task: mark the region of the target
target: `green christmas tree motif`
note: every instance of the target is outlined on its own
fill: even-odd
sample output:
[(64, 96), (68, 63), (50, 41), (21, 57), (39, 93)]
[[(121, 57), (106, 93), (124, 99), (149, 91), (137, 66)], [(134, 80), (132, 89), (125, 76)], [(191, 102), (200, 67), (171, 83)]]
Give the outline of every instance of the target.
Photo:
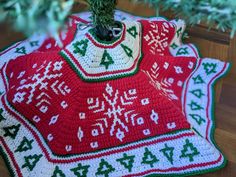
[(121, 44), (121, 46), (124, 50), (127, 56), (129, 57), (133, 57), (133, 51), (127, 46), (123, 44)]
[(106, 161), (103, 159), (101, 159), (101, 163), (100, 161), (99, 166), (97, 170), (96, 175), (104, 175), (104, 177), (108, 177), (111, 172), (115, 171), (115, 168), (111, 167), (113, 166), (111, 165)]
[(30, 43), (31, 47), (38, 46), (39, 46), (39, 41), (31, 41)]
[(62, 172), (64, 171), (60, 170), (58, 166), (56, 166), (52, 176), (50, 177), (66, 177), (66, 175)]
[(134, 155), (130, 156), (129, 156), (125, 153), (124, 153), (122, 158), (115, 160), (119, 162), (120, 162), (121, 166), (122, 165), (127, 169), (128, 169), (129, 172), (133, 171), (132, 170), (133, 165), (135, 156)]
[(155, 155), (150, 151), (149, 150), (148, 148), (145, 148), (144, 157), (143, 155), (142, 162), (140, 163), (145, 164), (147, 164), (151, 166), (152, 168), (153, 166), (153, 165), (159, 161)]
[(102, 59), (100, 65), (104, 65), (107, 70), (109, 66), (109, 65), (114, 64), (114, 62), (112, 58), (108, 52), (107, 51), (106, 49), (103, 54)]
[(35, 167), (37, 163), (38, 163), (40, 159), (43, 155), (39, 154), (41, 155), (38, 155), (34, 154), (33, 156), (31, 155), (24, 157), (25, 162), (22, 166), (22, 168), (28, 168), (31, 172)]
[(189, 158), (190, 163), (191, 162), (195, 160), (194, 159), (193, 157), (200, 154), (196, 147), (194, 147), (194, 145), (188, 140), (190, 139), (186, 139), (185, 142), (186, 143), (183, 147), (183, 151), (182, 149), (181, 152), (180, 158)]
[(135, 26), (130, 27), (132, 28), (127, 29), (127, 32), (132, 36), (135, 38), (136, 38), (138, 34), (137, 29)]
[(169, 46), (173, 49), (175, 49), (179, 46), (175, 43), (174, 43)]
[(182, 27), (181, 27), (176, 31), (177, 37), (179, 37), (182, 31)]
[(3, 117), (2, 113), (3, 115), (3, 109), (1, 107), (0, 112), (0, 122), (5, 121), (3, 120), (7, 120)]
[(201, 110), (204, 108), (202, 107), (197, 103), (193, 101), (192, 100), (190, 104), (187, 104), (190, 106), (191, 110), (195, 111), (197, 110)]
[(87, 49), (89, 40), (87, 39), (79, 41), (78, 41), (72, 44), (74, 48), (74, 49), (73, 53), (75, 54), (79, 53), (81, 56), (85, 56)]
[(197, 98), (201, 99), (201, 97), (205, 95), (202, 91), (201, 89), (195, 89), (197, 90), (193, 90), (189, 92), (191, 93), (197, 97)]
[(197, 77), (193, 77), (194, 83), (195, 84), (204, 84), (205, 83), (201, 76), (199, 75), (195, 76)]
[(176, 55), (178, 56), (179, 55), (185, 55), (189, 54), (188, 49), (188, 47), (183, 47), (185, 48), (181, 48), (177, 51)]
[(16, 49), (15, 53), (24, 54), (26, 54), (26, 49), (23, 45), (23, 47), (17, 48)]
[(205, 119), (203, 119), (200, 115), (194, 114), (190, 114), (188, 115), (192, 117), (192, 119), (194, 119), (197, 123), (198, 125), (202, 125), (201, 124), (206, 122)]
[(3, 128), (3, 129), (5, 133), (4, 132), (4, 137), (8, 137), (8, 136), (12, 138), (12, 139), (16, 139), (15, 138), (19, 130), (21, 125), (19, 123), (18, 125), (14, 125), (6, 127)]
[(78, 177), (86, 177), (88, 172), (88, 170), (90, 166), (91, 165), (84, 165), (83, 167), (81, 163), (79, 163), (77, 167), (70, 170)]
[(32, 144), (34, 140), (29, 140), (25, 137), (24, 136), (22, 141), (15, 151), (16, 152), (21, 152), (25, 151), (33, 149), (32, 148)]
[(166, 144), (165, 143), (165, 148), (164, 148), (160, 150), (171, 164), (173, 165), (173, 155), (174, 147), (170, 147)]
[(203, 63), (204, 69), (207, 75), (209, 75), (213, 73), (214, 73), (218, 72), (216, 71), (217, 65), (216, 63)]

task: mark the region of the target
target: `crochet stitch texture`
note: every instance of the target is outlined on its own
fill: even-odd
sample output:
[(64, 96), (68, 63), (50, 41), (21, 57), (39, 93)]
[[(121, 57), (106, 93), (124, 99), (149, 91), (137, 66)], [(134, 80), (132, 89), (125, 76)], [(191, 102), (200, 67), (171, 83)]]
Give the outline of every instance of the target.
[(86, 12), (70, 17), (66, 30), (61, 32), (60, 36), (63, 43), (63, 49), (59, 48), (56, 41), (46, 36), (36, 36), (21, 42), (17, 43), (0, 53), (1, 78), (0, 83), (1, 98), (0, 107), (0, 149), (11, 170), (12, 176), (46, 177), (101, 176), (144, 176), (148, 175), (165, 176), (190, 175), (203, 173), (222, 168), (225, 164), (225, 158), (215, 146), (213, 137), (214, 123), (211, 112), (213, 99), (212, 88), (215, 80), (224, 75), (229, 67), (228, 63), (213, 59), (200, 57), (196, 48), (193, 44), (182, 44), (181, 38), (185, 28), (184, 22), (180, 20), (169, 21), (162, 18), (154, 18), (146, 19), (128, 14), (120, 11), (116, 11), (116, 19), (121, 21), (122, 30), (119, 36), (112, 41), (106, 42), (98, 39), (91, 28), (86, 26), (90, 15)]

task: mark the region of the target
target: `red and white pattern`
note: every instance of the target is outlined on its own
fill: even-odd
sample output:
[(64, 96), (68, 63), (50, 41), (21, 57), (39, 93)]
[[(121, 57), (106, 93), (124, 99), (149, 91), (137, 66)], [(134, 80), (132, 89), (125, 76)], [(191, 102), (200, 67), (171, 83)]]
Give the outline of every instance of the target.
[[(60, 34), (64, 47), (61, 51), (53, 39), (43, 37), (34, 47), (27, 41), (15, 45), (0, 54), (1, 62), (1, 70), (0, 89), (1, 93), (0, 112), (0, 150), (6, 158), (14, 176), (24, 176), (37, 177), (40, 173), (41, 177), (70, 176), (142, 176), (150, 174), (163, 175), (185, 175), (201, 173), (222, 168), (225, 164), (225, 158), (215, 146), (212, 139), (214, 123), (211, 116), (212, 102), (212, 83), (227, 71), (229, 64), (213, 59), (200, 59), (193, 45), (182, 45), (180, 38), (185, 28), (182, 21), (167, 21), (162, 18), (146, 20), (142, 19), (138, 22), (122, 22), (123, 30), (119, 37), (110, 43), (105, 43), (97, 39), (93, 34), (90, 27), (76, 30), (80, 24), (86, 25), (86, 20), (82, 20), (76, 16), (72, 16), (67, 29)], [(119, 19), (124, 13), (118, 11)], [(16, 51), (17, 55), (13, 55)]]

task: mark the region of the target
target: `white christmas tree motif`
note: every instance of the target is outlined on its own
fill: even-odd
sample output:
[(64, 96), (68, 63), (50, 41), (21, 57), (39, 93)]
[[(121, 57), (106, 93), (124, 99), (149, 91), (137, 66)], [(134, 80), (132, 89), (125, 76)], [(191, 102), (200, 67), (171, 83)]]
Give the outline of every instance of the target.
[[(158, 54), (163, 55), (163, 53), (162, 53), (168, 45), (168, 38), (166, 34), (168, 34), (169, 30), (169, 27), (167, 23), (162, 23), (164, 24), (160, 27), (158, 27), (158, 25), (153, 22), (151, 24), (151, 30), (149, 30), (148, 34), (145, 35), (144, 38), (147, 42), (150, 47), (150, 52), (154, 54)], [(162, 32), (159, 32), (160, 31)]]
[[(114, 91), (113, 87), (108, 84), (107, 84), (105, 89), (105, 93), (103, 93), (103, 99), (99, 98), (87, 98), (88, 108), (93, 111), (93, 113), (103, 112), (103, 116), (107, 118), (102, 118), (97, 120), (99, 123), (94, 124), (93, 127), (99, 127), (99, 129), (102, 134), (104, 133), (104, 128), (109, 129), (110, 136), (115, 136), (118, 140), (122, 142), (125, 137), (125, 133), (129, 132), (129, 128), (128, 128), (127, 124), (130, 118), (133, 126), (135, 123), (134, 119), (138, 114), (133, 110), (126, 110), (126, 106), (129, 105), (133, 104), (134, 100), (137, 99), (137, 94), (136, 89), (131, 89), (120, 94), (118, 89)], [(93, 128), (92, 132), (92, 136), (98, 136), (99, 134), (98, 130)], [(112, 119), (112, 124), (109, 126), (106, 119)], [(122, 121), (121, 117), (125, 117)], [(128, 116), (129, 113), (129, 118)]]
[[(38, 107), (41, 112), (46, 113), (48, 109), (48, 105), (50, 105), (50, 101), (51, 99), (47, 92), (50, 88), (55, 94), (59, 95), (60, 94), (64, 95), (69, 94), (70, 90), (66, 84), (65, 86), (65, 82), (61, 82), (58, 80), (62, 75), (61, 70), (63, 67), (63, 61), (49, 62), (44, 61), (44, 63), (39, 66), (36, 62), (32, 67), (35, 71), (34, 75), (29, 77), (24, 76), (25, 72), (20, 72), (19, 76), (17, 78), (21, 84), (20, 85), (16, 90), (18, 90), (17, 91), (14, 96), (13, 103), (19, 102), (18, 103), (26, 102), (26, 104), (30, 104), (32, 101), (36, 99), (37, 103), (35, 106)], [(35, 95), (35, 90), (39, 90), (42, 91), (38, 94), (40, 95)], [(53, 85), (49, 85), (49, 81), (52, 81), (55, 80), (52, 84)], [(26, 96), (25, 96), (28, 91), (29, 93), (26, 98)], [(24, 80), (24, 82), (20, 81)], [(28, 83), (26, 84), (23, 83)]]

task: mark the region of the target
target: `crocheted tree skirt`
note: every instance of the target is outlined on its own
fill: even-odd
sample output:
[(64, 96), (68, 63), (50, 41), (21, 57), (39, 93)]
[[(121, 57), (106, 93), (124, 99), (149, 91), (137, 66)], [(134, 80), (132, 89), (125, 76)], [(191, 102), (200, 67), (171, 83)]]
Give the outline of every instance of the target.
[(230, 64), (218, 60), (207, 58), (202, 59), (193, 44), (182, 44), (182, 35), (186, 27), (182, 20), (175, 20), (169, 21), (162, 18), (148, 18), (136, 17), (117, 10), (115, 17), (123, 31), (112, 41), (103, 41), (97, 38), (92, 28), (87, 24), (91, 15), (87, 12), (71, 16), (66, 29), (59, 34), (64, 48), (60, 48), (54, 40), (45, 36), (35, 36), (15, 44), (0, 53), (1, 78), (0, 83), (1, 98), (0, 107), (0, 149), (12, 175), (22, 177), (49, 177), (116, 176), (144, 176), (148, 175), (163, 176), (191, 175), (209, 172), (222, 168), (225, 164), (226, 160), (214, 143), (214, 130), (213, 107), (214, 100), (213, 87), (216, 80), (225, 74)]

